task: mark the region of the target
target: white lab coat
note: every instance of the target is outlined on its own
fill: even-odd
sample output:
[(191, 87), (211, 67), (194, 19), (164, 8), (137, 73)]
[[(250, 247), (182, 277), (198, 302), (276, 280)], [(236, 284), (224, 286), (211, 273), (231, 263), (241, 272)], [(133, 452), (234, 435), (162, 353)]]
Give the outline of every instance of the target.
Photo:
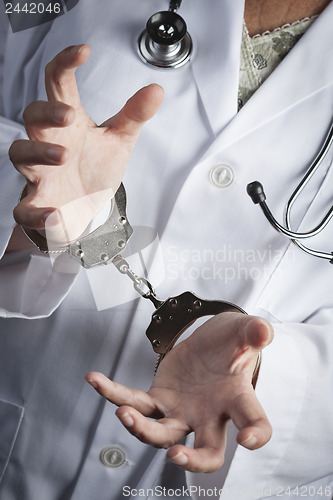
[[(320, 146), (331, 119), (333, 104), (333, 3), (324, 12), (242, 110), (237, 114), (238, 67), (243, 17), (243, 0), (184, 0), (180, 12), (186, 20), (194, 42), (193, 62), (178, 71), (157, 71), (143, 64), (135, 52), (136, 39), (151, 14), (167, 7), (167, 1), (144, 0), (138, 9), (136, 1), (81, 0), (77, 7), (51, 24), (11, 34), (1, 2), (2, 84), (1, 155), (0, 244), (3, 253), (14, 225), (12, 211), (24, 183), (8, 161), (7, 150), (12, 140), (24, 136), (21, 114), (30, 101), (45, 98), (43, 67), (59, 51), (70, 44), (88, 42), (92, 48), (91, 58), (77, 73), (80, 95), (89, 115), (99, 124), (116, 112), (131, 93), (154, 80), (165, 88), (165, 100), (159, 113), (144, 128), (134, 152), (124, 180), (128, 198), (128, 215), (138, 237), (132, 249), (131, 263), (136, 272), (143, 273), (143, 263), (153, 262), (149, 275), (162, 299), (189, 289), (203, 297), (235, 302), (252, 314), (263, 315), (275, 324), (275, 341), (265, 351), (256, 392), (274, 428), (273, 438), (264, 448), (251, 452), (239, 446), (235, 451), (220, 499), (290, 498), (291, 490), (317, 498), (331, 498), (333, 487), (333, 319), (332, 270), (328, 263), (304, 254), (271, 228), (246, 193), (246, 183), (258, 179), (264, 184), (272, 210), (280, 217), (286, 200)], [(4, 500), (108, 500), (122, 498), (123, 485), (133, 487), (132, 498), (141, 491), (147, 498), (158, 498), (149, 488), (165, 485), (172, 489), (186, 485), (183, 472), (164, 461), (165, 452), (145, 446), (128, 435), (114, 416), (114, 407), (98, 397), (82, 379), (88, 370), (99, 370), (124, 384), (148, 389), (153, 374), (155, 357), (144, 335), (152, 310), (150, 302), (135, 299), (130, 283), (111, 266), (95, 271), (68, 269), (68, 262), (53, 261), (35, 251), (10, 254), (0, 264), (0, 346), (0, 497)], [(328, 205), (332, 186), (332, 153), (328, 154), (321, 169), (294, 210), (293, 225), (304, 229), (315, 224)], [(111, 444), (123, 448), (127, 458), (122, 468), (105, 467), (98, 458), (102, 449)], [(234, 181), (226, 188), (218, 188), (210, 182), (209, 170), (222, 163), (233, 169)], [(329, 251), (331, 227), (313, 241), (311, 246)], [(222, 472), (207, 476), (210, 486), (223, 484)], [(187, 473), (187, 485), (200, 485), (204, 478)]]

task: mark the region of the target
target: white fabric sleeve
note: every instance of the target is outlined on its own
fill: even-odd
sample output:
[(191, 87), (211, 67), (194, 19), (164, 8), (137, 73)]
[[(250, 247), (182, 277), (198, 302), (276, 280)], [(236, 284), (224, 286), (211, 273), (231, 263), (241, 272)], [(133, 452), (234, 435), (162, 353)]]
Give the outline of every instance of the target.
[[(15, 169), (8, 158), (8, 149), (13, 141), (27, 138), (23, 125), (8, 119), (4, 116), (0, 116), (0, 176), (1, 180), (0, 187), (1, 191), (0, 202), (0, 317), (38, 318), (50, 315), (58, 306), (70, 289), (78, 272), (78, 267), (72, 263), (69, 271), (67, 263), (64, 268), (64, 261), (56, 267), (50, 258), (34, 251), (30, 252), (14, 252), (5, 254), (9, 239), (16, 224), (13, 215), (13, 209), (17, 204), (22, 190), (25, 184), (24, 178)], [(0, 115), (3, 115), (5, 106), (5, 97), (3, 91), (3, 84), (4, 60), (6, 52), (6, 39), (8, 32), (8, 23), (4, 14), (0, 22)]]
[[(67, 253), (53, 254), (45, 254), (36, 249), (30, 250), (6, 253), (0, 262), (0, 317), (12, 317), (33, 319), (47, 317), (55, 311), (70, 291), (82, 266), (77, 262), (71, 259)], [(110, 212), (110, 205), (108, 205), (95, 217), (89, 226), (89, 233), (105, 222)]]
[(17, 204), (22, 190), (25, 183), (24, 178), (15, 170), (8, 157), (8, 150), (12, 142), (18, 139), (26, 138), (24, 127), (7, 119), (0, 116), (0, 173), (1, 183), (0, 212), (1, 216), (0, 221), (0, 258), (4, 255), (9, 239), (16, 224), (13, 217), (13, 209)]
[[(25, 106), (38, 98), (36, 91), (36, 76), (41, 65), (40, 58), (43, 52), (40, 48), (48, 32), (46, 27), (27, 30), (19, 35), (11, 33), (11, 29), (2, 4), (0, 2), (0, 173), (1, 177), (0, 218), (0, 317), (37, 318), (49, 316), (59, 305), (69, 292), (81, 267), (64, 254), (50, 256), (44, 255), (37, 250), (5, 253), (12, 232), (16, 224), (13, 215), (13, 210), (17, 203), (26, 181), (15, 169), (8, 158), (8, 151), (12, 142), (18, 139), (28, 139), (22, 122), (22, 112)], [(94, 218), (88, 229), (90, 231), (104, 223), (110, 211), (110, 204)], [(21, 82), (24, 74), (26, 83)], [(34, 58), (33, 66), (30, 62)]]
[[(4, 118), (0, 118), (0, 169), (1, 185), (0, 208), (0, 254), (2, 258), (0, 266), (0, 317), (9, 317), (33, 318), (48, 316), (55, 310), (71, 288), (78, 271), (78, 266), (71, 264), (71, 269), (68, 273), (68, 265), (55, 266), (49, 256), (40, 254), (36, 251), (30, 252), (13, 252), (9, 254), (5, 254), (6, 247), (16, 224), (13, 217), (13, 210), (17, 203), (25, 182), (22, 176), (15, 170), (8, 157), (8, 148), (15, 139), (26, 138), (24, 128), (20, 125)], [(69, 258), (61, 255), (62, 259)]]
[[(264, 349), (256, 393), (273, 427), (273, 435), (270, 443), (262, 453), (263, 465), (261, 472), (263, 481), (275, 490), (279, 483), (279, 478), (287, 478), (286, 483), (293, 485), (301, 484), (305, 477), (312, 479), (332, 474), (331, 451), (333, 447), (333, 404), (331, 396), (333, 392), (333, 323), (316, 324), (281, 323), (274, 324), (275, 336), (271, 345)], [(312, 454), (312, 460), (308, 460), (309, 449)]]

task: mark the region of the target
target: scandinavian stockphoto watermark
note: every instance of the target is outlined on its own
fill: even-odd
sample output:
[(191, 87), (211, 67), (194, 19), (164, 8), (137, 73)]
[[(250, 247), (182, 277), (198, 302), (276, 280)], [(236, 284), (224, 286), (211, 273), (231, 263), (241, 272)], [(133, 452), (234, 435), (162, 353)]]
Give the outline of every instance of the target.
[[(273, 269), (283, 256), (283, 252), (279, 249), (275, 249), (270, 246), (263, 249), (250, 249), (236, 248), (229, 244), (224, 244), (218, 249), (186, 249), (175, 246), (169, 246), (166, 253), (165, 266), (166, 264), (166, 277), (170, 280), (187, 280), (192, 281), (201, 280), (206, 281), (219, 280), (225, 284), (235, 281), (255, 281), (263, 279), (268, 279), (271, 274)], [(295, 259), (292, 254), (290, 258)], [(278, 277), (277, 273), (274, 277)]]
[(65, 14), (77, 6), (80, 0), (36, 0), (35, 2), (20, 0), (3, 0), (5, 8), (5, 13), (7, 14), (13, 33), (20, 32), (43, 24)]
[(194, 495), (197, 497), (210, 498), (214, 498), (216, 499), (220, 497), (222, 490), (216, 487), (212, 488), (203, 488), (199, 486), (189, 485), (191, 486), (184, 486), (181, 488), (167, 488), (163, 486), (156, 486), (153, 488), (142, 488), (140, 489), (132, 488), (129, 486), (124, 486), (122, 492), (124, 498), (141, 498), (161, 498), (168, 499), (179, 498), (183, 499), (190, 498)]
[[(134, 226), (131, 234), (124, 233), (120, 239), (119, 232), (123, 226), (121, 222), (122, 218), (117, 204), (108, 204), (95, 218), (87, 228), (83, 215), (89, 220), (102, 199), (109, 199), (112, 194), (105, 190), (72, 201), (50, 214), (45, 223), (45, 237), (48, 249), (55, 252), (50, 254), (54, 270), (63, 273), (78, 273), (78, 259), (82, 260), (81, 264), (88, 268), (87, 275), (96, 305), (98, 310), (104, 310), (138, 299), (138, 290), (128, 278), (139, 277), (133, 283), (140, 286), (147, 279), (155, 289), (161, 285), (165, 285), (167, 292), (177, 293), (186, 289), (199, 294), (206, 285), (213, 291), (232, 284), (261, 281), (265, 283), (270, 277), (279, 278), (277, 263), (290, 257), (281, 250), (268, 245), (266, 248), (239, 248), (226, 243), (217, 248), (201, 247), (194, 248), (172, 244), (164, 238), (160, 239), (156, 229), (148, 226)], [(89, 255), (89, 246), (96, 248), (92, 262), (86, 263), (85, 251), (80, 249), (87, 234), (90, 239), (87, 249)], [(117, 266), (112, 266), (112, 259), (120, 254), (127, 262), (127, 266), (132, 272), (124, 274)], [(67, 249), (66, 254), (56, 252), (60, 245), (60, 249)], [(77, 261), (66, 258), (69, 252)], [(93, 237), (94, 232), (103, 228), (101, 232)], [(118, 245), (114, 249), (112, 244), (118, 240)], [(90, 214), (89, 207), (95, 208)]]
[[(274, 279), (279, 279), (279, 272), (275, 269), (277, 263), (281, 260), (283, 253), (270, 247), (261, 251), (257, 249), (252, 250), (236, 249), (227, 244), (217, 250), (181, 249), (175, 246), (164, 246), (160, 240), (155, 229), (142, 226), (134, 228), (134, 232), (126, 250), (123, 255), (133, 271), (138, 275), (147, 278), (155, 289), (164, 284), (169, 290), (188, 289), (198, 293), (204, 282), (209, 282), (209, 288), (225, 286), (235, 282), (244, 283), (248, 281), (254, 282), (259, 280), (266, 281), (272, 276), (272, 270), (274, 270)], [(132, 301), (138, 297), (137, 292), (126, 277), (118, 272), (112, 264), (108, 266), (100, 266), (88, 271), (88, 277), (97, 308), (102, 310)]]
[[(210, 488), (205, 488), (198, 486), (191, 485), (173, 489), (160, 486), (156, 486), (153, 488), (132, 488), (127, 485), (123, 487), (122, 494), (124, 498), (162, 498), (170, 500), (176, 498), (184, 500), (193, 496), (196, 498), (207, 498), (218, 499), (222, 493), (222, 489), (216, 487)], [(320, 498), (332, 498), (332, 487), (328, 485), (309, 485), (297, 486), (280, 485), (276, 486), (265, 486), (262, 491), (262, 497), (268, 497), (274, 495), (275, 497), (290, 498), (302, 497), (319, 499)], [(260, 485), (251, 485), (253, 486), (243, 487), (235, 486), (232, 491), (230, 498), (237, 498), (246, 496), (248, 498), (259, 498), (260, 492)]]

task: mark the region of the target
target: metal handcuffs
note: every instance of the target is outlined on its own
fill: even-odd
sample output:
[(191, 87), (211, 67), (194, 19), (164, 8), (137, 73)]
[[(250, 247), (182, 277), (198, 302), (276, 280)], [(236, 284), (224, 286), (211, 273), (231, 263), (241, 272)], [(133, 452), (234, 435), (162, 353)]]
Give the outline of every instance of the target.
[[(173, 347), (182, 334), (199, 318), (206, 316), (211, 316), (226, 312), (236, 312), (247, 314), (243, 309), (234, 304), (224, 301), (202, 299), (189, 291), (184, 292), (177, 296), (161, 300), (156, 295), (154, 288), (146, 278), (137, 276), (120, 254), (126, 247), (133, 230), (126, 216), (126, 193), (122, 183), (113, 198), (109, 216), (105, 223), (89, 234), (81, 237), (63, 246), (49, 246), (46, 238), (37, 231), (24, 227), (22, 228), (28, 237), (42, 252), (51, 253), (68, 252), (70, 256), (86, 268), (91, 268), (103, 264), (113, 263), (120, 272), (127, 275), (132, 281), (135, 289), (142, 297), (150, 300), (156, 306), (146, 333), (153, 349), (159, 355), (156, 370), (164, 357)], [(252, 385), (255, 386), (261, 362), (261, 353), (260, 351), (252, 378)], [(27, 187), (25, 187), (20, 198), (21, 200), (27, 195)]]

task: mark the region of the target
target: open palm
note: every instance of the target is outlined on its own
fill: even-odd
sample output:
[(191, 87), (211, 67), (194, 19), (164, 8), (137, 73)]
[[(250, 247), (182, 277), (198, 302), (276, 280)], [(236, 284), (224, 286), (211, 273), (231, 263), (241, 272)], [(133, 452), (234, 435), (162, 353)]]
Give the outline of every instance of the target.
[[(202, 325), (186, 340), (179, 344), (167, 354), (158, 369), (148, 393), (135, 389), (131, 389), (111, 381), (101, 374), (94, 372), (89, 373), (86, 378), (100, 394), (119, 407), (116, 413), (120, 420), (131, 433), (143, 442), (160, 447), (169, 448), (167, 455), (170, 460), (187, 470), (208, 472), (216, 470), (223, 464), (226, 441), (226, 425), (230, 418), (239, 430), (237, 442), (250, 449), (255, 449), (264, 445), (271, 438), (271, 426), (255, 394), (252, 384), (252, 375), (258, 356), (258, 352), (272, 340), (273, 334), (271, 325), (263, 319), (232, 312), (217, 315)], [(176, 443), (191, 432), (195, 433), (194, 449)]]

